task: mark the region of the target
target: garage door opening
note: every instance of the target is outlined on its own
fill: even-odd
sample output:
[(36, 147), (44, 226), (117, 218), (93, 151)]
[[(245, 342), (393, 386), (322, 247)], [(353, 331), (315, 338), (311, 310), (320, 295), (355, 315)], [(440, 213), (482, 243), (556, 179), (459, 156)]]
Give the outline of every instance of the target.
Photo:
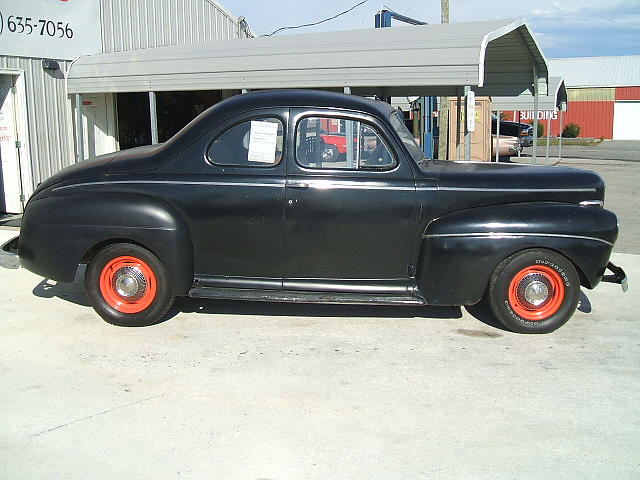
[[(192, 120), (206, 109), (222, 100), (222, 91), (177, 91), (175, 92), (156, 92), (156, 101), (158, 132), (158, 142), (165, 142)], [(149, 97), (147, 93), (122, 93), (117, 95), (118, 125), (118, 130), (120, 149), (124, 149), (151, 144), (151, 135)]]
[(616, 101), (614, 105), (614, 115), (613, 138), (615, 140), (640, 140), (640, 123), (638, 123), (638, 118), (640, 118), (640, 101)]

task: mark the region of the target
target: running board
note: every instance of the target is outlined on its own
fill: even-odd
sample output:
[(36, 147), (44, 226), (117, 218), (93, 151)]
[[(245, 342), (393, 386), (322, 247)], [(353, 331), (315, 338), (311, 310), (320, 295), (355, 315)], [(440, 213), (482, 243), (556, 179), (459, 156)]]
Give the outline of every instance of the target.
[(424, 300), (410, 293), (404, 295), (378, 293), (374, 294), (329, 292), (313, 292), (278, 290), (261, 290), (203, 287), (194, 287), (188, 293), (189, 297), (199, 298), (237, 300), (279, 302), (310, 303), (349, 304), (362, 304), (405, 305), (420, 306), (425, 304)]

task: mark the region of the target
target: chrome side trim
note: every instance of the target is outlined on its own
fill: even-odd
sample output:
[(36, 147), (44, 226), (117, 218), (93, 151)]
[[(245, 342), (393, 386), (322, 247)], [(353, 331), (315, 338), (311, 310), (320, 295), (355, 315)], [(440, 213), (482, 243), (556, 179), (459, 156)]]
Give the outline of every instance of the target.
[(540, 192), (596, 192), (595, 188), (519, 188), (487, 188), (465, 187), (439, 187), (438, 190), (445, 191), (484, 191), (507, 192), (516, 192), (520, 193), (525, 192), (529, 192), (533, 193)]
[(306, 178), (303, 180), (288, 180), (286, 184), (288, 186), (292, 186), (297, 184), (300, 182), (304, 182), (308, 187), (321, 190), (324, 189), (347, 189), (370, 190), (410, 191), (414, 191), (416, 190), (415, 186), (391, 186), (375, 182), (347, 181), (323, 180), (315, 180), (310, 178)]
[(586, 201), (582, 201), (578, 204), (581, 206), (590, 207), (596, 207), (603, 208), (604, 204), (604, 201), (600, 200), (584, 200)]
[(54, 188), (52, 191), (56, 191), (80, 187), (84, 186), (101, 185), (132, 184), (170, 184), (193, 185), (224, 186), (244, 186), (261, 187), (284, 188), (285, 184), (284, 181), (277, 183), (238, 182), (230, 182), (194, 181), (180, 181), (158, 180), (119, 180), (117, 181), (108, 181), (88, 182), (69, 185)]
[[(374, 190), (419, 191), (449, 191), (472, 192), (539, 193), (544, 192), (578, 192), (591, 193), (595, 192), (596, 188), (582, 189), (578, 188), (554, 189), (522, 188), (523, 189), (503, 188), (451, 187), (424, 187), (402, 186), (389, 186), (377, 183), (369, 183), (325, 180), (316, 180), (308, 179), (309, 188), (324, 189), (351, 189)], [(99, 185), (134, 184), (170, 184), (193, 185), (222, 186), (238, 186), (282, 188), (287, 184), (283, 181), (278, 183), (208, 181), (181, 181), (159, 180), (115, 180), (109, 181), (87, 182), (56, 187), (51, 191), (58, 191), (86, 186)]]
[(433, 238), (456, 237), (478, 237), (501, 238), (528, 237), (543, 237), (566, 238), (572, 238), (584, 240), (590, 240), (600, 242), (612, 247), (614, 246), (613, 243), (607, 241), (599, 238), (586, 236), (563, 234), (539, 233), (524, 233), (502, 232), (478, 232), (476, 233), (439, 234), (423, 234), (423, 238)]
[[(113, 181), (87, 182), (53, 188), (53, 191), (58, 191), (85, 186), (102, 185), (131, 184), (169, 184), (192, 185), (223, 186), (237, 186), (260, 187), (282, 188), (296, 183), (294, 181), (274, 183), (240, 182), (206, 181), (186, 181), (152, 180), (119, 180)], [(357, 182), (340, 182), (324, 180), (311, 180), (305, 181), (310, 188), (321, 189), (346, 189), (379, 190), (415, 191), (415, 187), (411, 186), (389, 186), (378, 184)], [(434, 187), (427, 190), (437, 190)]]

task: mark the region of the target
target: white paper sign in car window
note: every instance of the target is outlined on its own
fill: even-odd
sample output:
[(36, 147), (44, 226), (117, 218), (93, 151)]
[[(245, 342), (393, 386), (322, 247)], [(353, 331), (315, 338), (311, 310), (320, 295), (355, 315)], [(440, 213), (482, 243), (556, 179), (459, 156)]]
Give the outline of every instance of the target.
[(248, 162), (255, 162), (275, 164), (276, 160), (276, 150), (278, 127), (278, 123), (274, 122), (258, 121), (251, 121), (251, 127), (248, 156)]

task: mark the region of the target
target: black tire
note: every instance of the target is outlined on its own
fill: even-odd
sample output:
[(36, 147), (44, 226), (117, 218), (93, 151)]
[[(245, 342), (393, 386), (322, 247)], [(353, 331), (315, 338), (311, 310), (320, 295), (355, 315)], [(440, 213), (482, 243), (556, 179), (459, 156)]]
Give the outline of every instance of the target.
[[(113, 325), (131, 327), (148, 326), (162, 321), (171, 307), (175, 300), (166, 271), (160, 260), (153, 253), (138, 245), (126, 243), (118, 243), (107, 246), (94, 255), (87, 267), (85, 275), (85, 288), (88, 299), (95, 310), (104, 320)], [(155, 295), (151, 295), (151, 289), (149, 289), (149, 295), (141, 305), (131, 307), (135, 309), (140, 308), (148, 303), (142, 310), (131, 313), (120, 311), (114, 307), (104, 295), (101, 286), (101, 276), (106, 266), (120, 257), (135, 257), (143, 262), (146, 271), (147, 267), (151, 272), (148, 280), (144, 274), (144, 293), (147, 294), (147, 285), (152, 286), (151, 281), (155, 281)], [(136, 303), (123, 302), (125, 309)]]
[[(520, 333), (550, 333), (566, 323), (576, 310), (580, 294), (580, 280), (574, 265), (565, 257), (553, 251), (542, 249), (532, 249), (513, 254), (498, 265), (491, 278), (487, 293), (487, 299), (492, 310), (498, 321), (508, 329)], [(537, 307), (525, 301), (524, 287), (537, 280), (537, 284), (543, 283), (547, 293), (547, 299)], [(530, 319), (535, 315), (542, 315), (536, 319)], [(558, 288), (553, 289), (554, 279)]]

